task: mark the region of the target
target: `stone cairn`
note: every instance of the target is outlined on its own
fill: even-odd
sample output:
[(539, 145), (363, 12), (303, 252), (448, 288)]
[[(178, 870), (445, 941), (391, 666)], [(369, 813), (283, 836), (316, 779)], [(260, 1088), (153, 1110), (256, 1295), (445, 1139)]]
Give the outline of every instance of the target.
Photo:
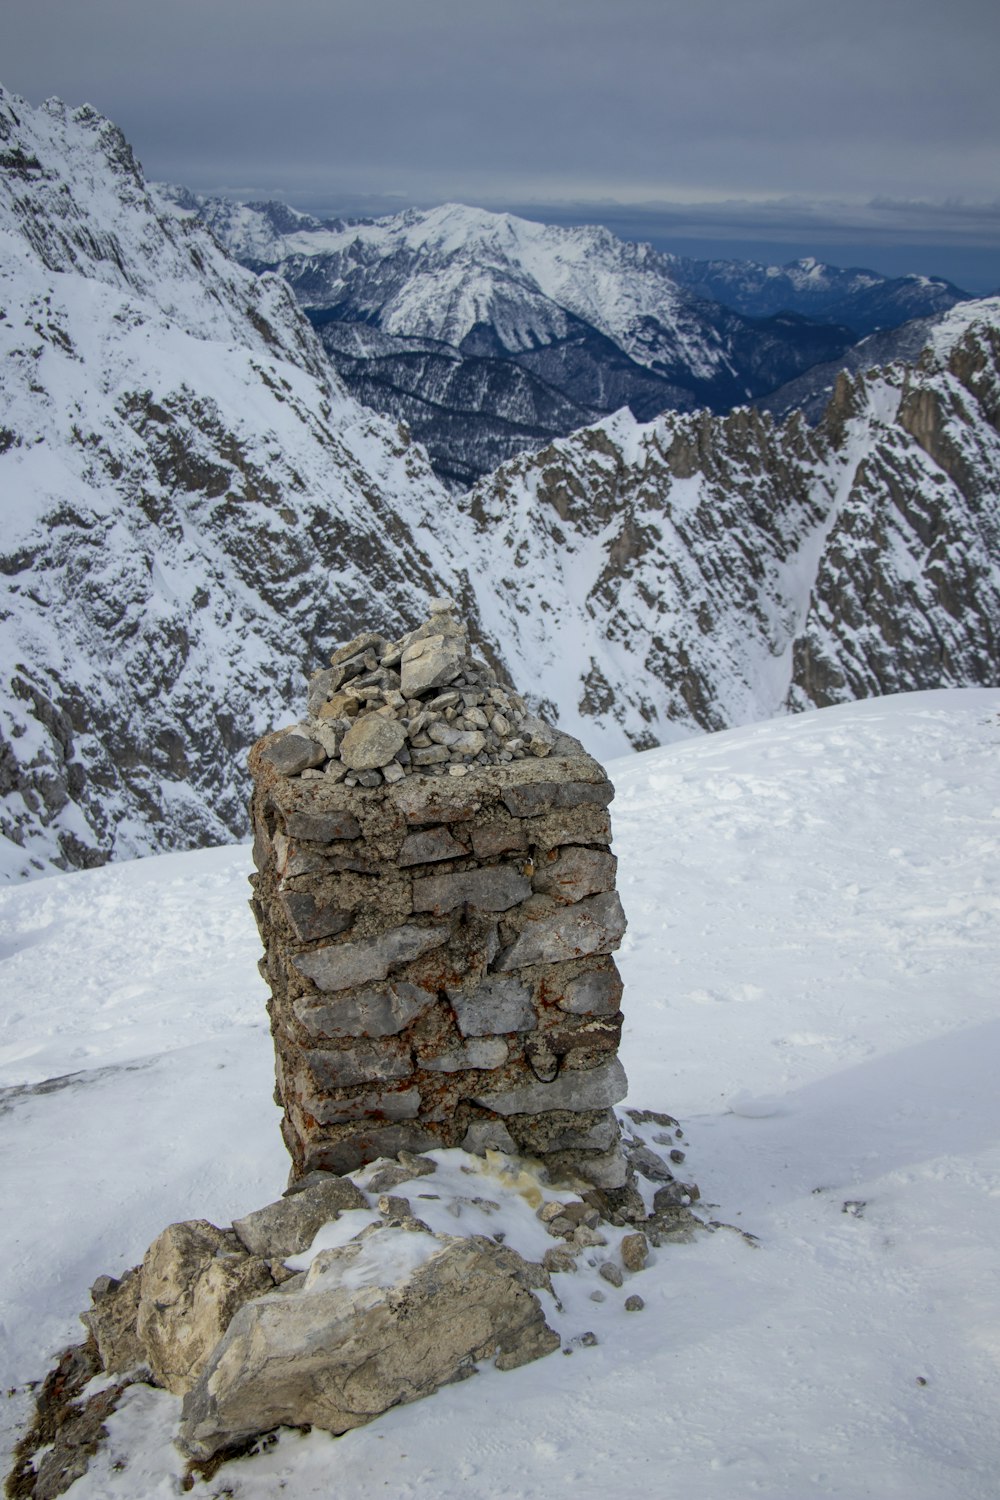
[[(282, 1425), (341, 1433), (468, 1375), (487, 1358), (500, 1369), (598, 1342), (595, 1332), (549, 1327), (539, 1292), (562, 1317), (553, 1275), (589, 1278), (594, 1303), (620, 1292), (625, 1313), (645, 1306), (626, 1279), (645, 1269), (649, 1247), (692, 1236), (697, 1186), (674, 1180), (684, 1133), (672, 1116), (630, 1108), (624, 1138), (612, 1107), (627, 1089), (617, 1053), (622, 986), (612, 956), (624, 932), (607, 811), (614, 789), (580, 744), (539, 721), (470, 649), (451, 601), (437, 601), (428, 622), (394, 643), (367, 633), (335, 652), (332, 665), (312, 677), (306, 721), (262, 740), (253, 748), (254, 907), (263, 937), (284, 1135), (294, 1162), (285, 1196), (223, 1227), (201, 1219), (167, 1225), (131, 1270), (94, 1281), (85, 1343), (66, 1349), (37, 1392), (34, 1419), (18, 1443), (5, 1492), (17, 1500), (53, 1500), (81, 1476), (108, 1433), (106, 1420), (133, 1383), (153, 1384), (183, 1398), (175, 1441), (190, 1461), (184, 1489), (234, 1455), (266, 1448)], [(422, 1198), (456, 1219), (469, 1204), (480, 1214), (502, 1213), (501, 1201), (442, 1188), (411, 1201), (394, 1190), (439, 1170), (424, 1150), (438, 1146), (507, 1153), (465, 1170), (489, 1179), (500, 1200), (530, 1205), (554, 1242), (535, 1264), (506, 1243), (506, 1235), (434, 1230), (418, 1213)], [(353, 1235), (330, 1249), (311, 1250), (322, 1226), (354, 1214)], [(288, 1261), (309, 1251), (308, 1270)]]
[(264, 945), (283, 1134), (293, 1160), (293, 1182), (318, 1169), (342, 1174), (381, 1156), (455, 1145), (482, 1154), (489, 1148), (541, 1159), (553, 1181), (577, 1179), (612, 1192), (630, 1180), (612, 1105), (625, 1097), (626, 1079), (617, 1055), (622, 983), (612, 956), (626, 930), (609, 845), (612, 785), (579, 742), (546, 726), (471, 650), (451, 600), (437, 600), (426, 623), (393, 642), (368, 632), (334, 652), (331, 666), (312, 675), (305, 721), (260, 740), (253, 750), (254, 909)]

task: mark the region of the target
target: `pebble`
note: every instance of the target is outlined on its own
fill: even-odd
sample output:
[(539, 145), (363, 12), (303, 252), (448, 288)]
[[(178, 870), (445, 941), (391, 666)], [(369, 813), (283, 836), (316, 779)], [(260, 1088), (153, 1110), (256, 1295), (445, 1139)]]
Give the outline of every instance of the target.
[(618, 1265), (611, 1261), (604, 1261), (599, 1268), (599, 1274), (603, 1279), (616, 1288), (620, 1288), (623, 1283), (623, 1274), (621, 1269)]
[(648, 1255), (648, 1242), (644, 1234), (640, 1232), (636, 1232), (625, 1235), (622, 1240), (620, 1248), (623, 1264), (627, 1270), (634, 1273), (643, 1269), (647, 1263)]
[(643, 1310), (645, 1306), (644, 1300), (639, 1294), (632, 1294), (625, 1300), (624, 1307), (627, 1312), (635, 1312)]

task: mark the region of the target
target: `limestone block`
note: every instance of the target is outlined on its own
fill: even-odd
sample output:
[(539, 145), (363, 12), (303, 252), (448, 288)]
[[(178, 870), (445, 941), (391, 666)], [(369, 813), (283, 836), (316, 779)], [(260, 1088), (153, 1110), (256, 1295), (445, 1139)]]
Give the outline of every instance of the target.
[(428, 1071), (452, 1073), (472, 1069), (494, 1069), (503, 1065), (508, 1059), (508, 1044), (498, 1037), (474, 1036), (461, 1044), (421, 1061), (421, 1066)]
[(119, 1279), (105, 1276), (98, 1278), (91, 1290), (93, 1306), (80, 1317), (85, 1326), (95, 1339), (104, 1371), (108, 1373), (123, 1373), (144, 1363), (146, 1357), (144, 1347), (138, 1335), (137, 1323), (141, 1283), (141, 1268), (137, 1266), (129, 1270)]
[(530, 822), (531, 842), (543, 851), (569, 844), (609, 844), (611, 840), (611, 827), (610, 816), (605, 808), (593, 806), (583, 806), (578, 808), (545, 814)]
[(463, 857), (468, 854), (468, 847), (457, 840), (445, 825), (411, 833), (406, 836), (401, 847), (398, 863), (402, 869), (415, 865)]
[(565, 904), (572, 904), (594, 894), (614, 890), (617, 859), (607, 851), (575, 846), (565, 846), (556, 855), (541, 860), (533, 881), (534, 890), (550, 895), (554, 899)]
[(348, 811), (324, 813), (294, 811), (287, 814), (285, 820), (285, 831), (290, 838), (325, 843), (354, 840), (361, 836), (361, 828), (357, 818)]
[(378, 937), (337, 944), (311, 952), (292, 956), (291, 962), (300, 973), (314, 982), (321, 991), (334, 992), (385, 979), (392, 967), (415, 959), (446, 942), (450, 931), (447, 927), (439, 926), (427, 928), (407, 924)]
[(506, 911), (523, 901), (531, 894), (531, 882), (510, 865), (481, 867), (454, 873), (420, 877), (413, 881), (413, 908), (415, 912), (429, 912), (440, 917), (465, 904), (485, 911)]
[(498, 1368), (511, 1369), (558, 1348), (560, 1338), (546, 1325), (540, 1304), (526, 1285), (529, 1268), (519, 1277), (510, 1252), (483, 1238), (451, 1239), (385, 1225), (339, 1249), (320, 1253), (299, 1292), (259, 1297), (236, 1315), (199, 1383), (184, 1400), (179, 1439), (189, 1455), (205, 1460), (221, 1449), (282, 1425), (310, 1424), (336, 1434), (364, 1424), (392, 1406), (426, 1396), (471, 1368), (476, 1361), (495, 1356)]
[(337, 667), (363, 656), (367, 651), (374, 651), (378, 654), (383, 653), (388, 643), (385, 638), (375, 632), (364, 632), (336, 650), (330, 658), (331, 666)]
[(302, 941), (311, 941), (340, 934), (352, 925), (353, 913), (339, 909), (334, 905), (321, 902), (313, 895), (305, 892), (283, 892), (279, 894), (280, 903), (297, 937)]
[(295, 1016), (311, 1035), (333, 1037), (386, 1037), (398, 1034), (436, 1001), (436, 995), (418, 986), (400, 981), (366, 988), (350, 994), (340, 994), (335, 1000), (318, 1004), (312, 996), (293, 997), (291, 1004)]
[(557, 911), (532, 914), (520, 935), (511, 946), (499, 955), (494, 966), (500, 972), (534, 964), (560, 962), (590, 954), (609, 953), (618, 947), (626, 927), (626, 919), (616, 892), (593, 896)]
[(261, 759), (269, 763), (282, 776), (297, 776), (303, 770), (321, 764), (327, 757), (321, 745), (305, 736), (292, 733), (284, 733), (274, 739), (261, 753)]
[(531, 818), (558, 809), (571, 809), (587, 805), (606, 806), (614, 797), (614, 790), (610, 782), (548, 781), (533, 781), (525, 784), (509, 786), (503, 793), (503, 801), (510, 813), (517, 817)]
[(463, 1036), (485, 1036), (532, 1030), (537, 1024), (537, 1015), (531, 1003), (531, 994), (526, 985), (518, 979), (490, 977), (485, 979), (473, 990), (449, 989), (447, 993)]
[(601, 1109), (619, 1102), (627, 1094), (627, 1081), (622, 1063), (616, 1058), (602, 1065), (586, 1071), (565, 1069), (551, 1082), (532, 1081), (517, 1088), (474, 1096), (473, 1102), (500, 1115), (539, 1114), (553, 1110), (586, 1110)]
[(406, 1077), (414, 1071), (410, 1049), (394, 1038), (386, 1037), (373, 1041), (359, 1040), (352, 1046), (337, 1051), (313, 1049), (302, 1055), (315, 1088), (320, 1090), (345, 1088), (364, 1083), (382, 1081)]
[(365, 770), (381, 768), (393, 760), (406, 743), (406, 729), (399, 720), (370, 713), (359, 717), (345, 735), (342, 742), (340, 752), (344, 764), (353, 770)]
[(368, 1201), (361, 1191), (350, 1179), (327, 1175), (291, 1196), (282, 1198), (234, 1222), (233, 1228), (249, 1254), (266, 1259), (283, 1259), (307, 1249), (321, 1226), (337, 1218), (343, 1210), (368, 1208)]
[(471, 834), (474, 853), (478, 859), (486, 859), (512, 852), (525, 852), (529, 846), (524, 825), (518, 820), (511, 819), (504, 822), (498, 821), (473, 827)]
[(623, 990), (621, 977), (613, 963), (610, 968), (585, 973), (563, 982), (556, 996), (556, 1004), (565, 1012), (576, 1015), (611, 1016), (618, 1012)]
[(419, 1120), (410, 1122), (390, 1123), (362, 1122), (352, 1126), (329, 1127), (329, 1133), (312, 1135), (301, 1143), (301, 1161), (297, 1163), (297, 1170), (306, 1173), (317, 1169), (341, 1174), (349, 1172), (380, 1157), (392, 1157), (402, 1150), (417, 1152), (433, 1149), (449, 1143)]
[(169, 1225), (150, 1246), (143, 1261), (137, 1332), (156, 1382), (174, 1394), (183, 1395), (194, 1384), (237, 1309), (274, 1285), (264, 1260), (233, 1248), (233, 1238), (209, 1223), (201, 1220)]
[(432, 778), (413, 776), (392, 789), (392, 800), (410, 825), (418, 826), (470, 820), (478, 811), (480, 806), (480, 796), (474, 783), (467, 781), (454, 781), (447, 778)]
[[(618, 1146), (602, 1153), (579, 1151), (549, 1154), (545, 1158), (546, 1169), (552, 1181), (564, 1180), (569, 1183), (582, 1178), (593, 1186), (608, 1190), (625, 1187), (629, 1179), (629, 1165)], [(574, 1239), (587, 1233), (581, 1229), (576, 1231)]]
[(462, 1142), (462, 1148), (468, 1152), (484, 1157), (488, 1150), (497, 1150), (509, 1155), (517, 1155), (517, 1146), (505, 1125), (499, 1120), (480, 1119), (475, 1121), (470, 1125)]
[(304, 1098), (303, 1102), (311, 1119), (323, 1125), (334, 1125), (358, 1120), (377, 1119), (396, 1122), (415, 1119), (420, 1113), (422, 1101), (420, 1091), (414, 1087), (393, 1090), (388, 1088), (368, 1090), (345, 1097), (329, 1098), (322, 1095)]
[(444, 686), (460, 674), (463, 668), (466, 644), (462, 636), (450, 636), (435, 634), (411, 642), (402, 652), (400, 689), (406, 698), (420, 697), (432, 688)]

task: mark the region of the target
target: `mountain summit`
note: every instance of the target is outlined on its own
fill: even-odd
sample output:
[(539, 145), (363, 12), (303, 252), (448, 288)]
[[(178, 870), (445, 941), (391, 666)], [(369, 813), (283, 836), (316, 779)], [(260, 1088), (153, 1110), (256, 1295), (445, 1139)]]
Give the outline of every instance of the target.
[(509, 457), (628, 406), (638, 419), (705, 406), (719, 414), (763, 396), (822, 363), (837, 359), (872, 328), (945, 311), (965, 295), (943, 282), (913, 277), (890, 281), (874, 272), (837, 269), (812, 260), (768, 268), (748, 262), (693, 261), (619, 239), (603, 226), (559, 227), (453, 203), (374, 220), (322, 222), (276, 203), (241, 204), (160, 187), (163, 200), (174, 212), (199, 216), (239, 260), (255, 269), (276, 271), (290, 283), (347, 386), (365, 403), (407, 422), (444, 478), (463, 486)]

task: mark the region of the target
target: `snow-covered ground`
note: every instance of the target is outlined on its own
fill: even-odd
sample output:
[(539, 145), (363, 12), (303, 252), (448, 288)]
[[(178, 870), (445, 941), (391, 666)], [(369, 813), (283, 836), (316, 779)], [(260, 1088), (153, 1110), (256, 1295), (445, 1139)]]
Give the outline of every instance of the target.
[[(645, 1494), (715, 1500), (877, 1497), (881, 1500), (996, 1500), (1000, 1313), (1000, 690), (967, 690), (867, 701), (685, 742), (612, 764), (616, 845), (630, 930), (623, 949), (629, 1105), (677, 1114), (705, 1215), (751, 1232), (758, 1245), (725, 1228), (660, 1251), (620, 1292), (584, 1276), (555, 1278), (565, 1309), (552, 1320), (573, 1350), (504, 1375), (491, 1370), (341, 1438), (284, 1434), (272, 1450), (225, 1467), (201, 1492), (249, 1499), (389, 1496), (441, 1500)], [(249, 851), (240, 847), (150, 859), (0, 890), (2, 1003), (0, 1133), (6, 1211), (1, 1222), (3, 1385), (23, 1386), (69, 1338), (93, 1277), (130, 1266), (168, 1220), (203, 1216), (222, 1224), (278, 1195), (285, 1182), (254, 926), (244, 904)], [(177, 1494), (182, 1461), (169, 1442), (175, 1399), (137, 1387), (112, 1421), (110, 1446), (71, 1495), (146, 1500)], [(498, 1222), (527, 1250), (537, 1226), (524, 1201), (494, 1183)], [(441, 1153), (439, 1172), (413, 1189), (455, 1180), (455, 1153)], [(26, 1416), (22, 1393), (4, 1402), (8, 1424)], [(622, 1311), (629, 1291), (646, 1299), (642, 1313)], [(570, 1343), (589, 1328), (597, 1346)]]

